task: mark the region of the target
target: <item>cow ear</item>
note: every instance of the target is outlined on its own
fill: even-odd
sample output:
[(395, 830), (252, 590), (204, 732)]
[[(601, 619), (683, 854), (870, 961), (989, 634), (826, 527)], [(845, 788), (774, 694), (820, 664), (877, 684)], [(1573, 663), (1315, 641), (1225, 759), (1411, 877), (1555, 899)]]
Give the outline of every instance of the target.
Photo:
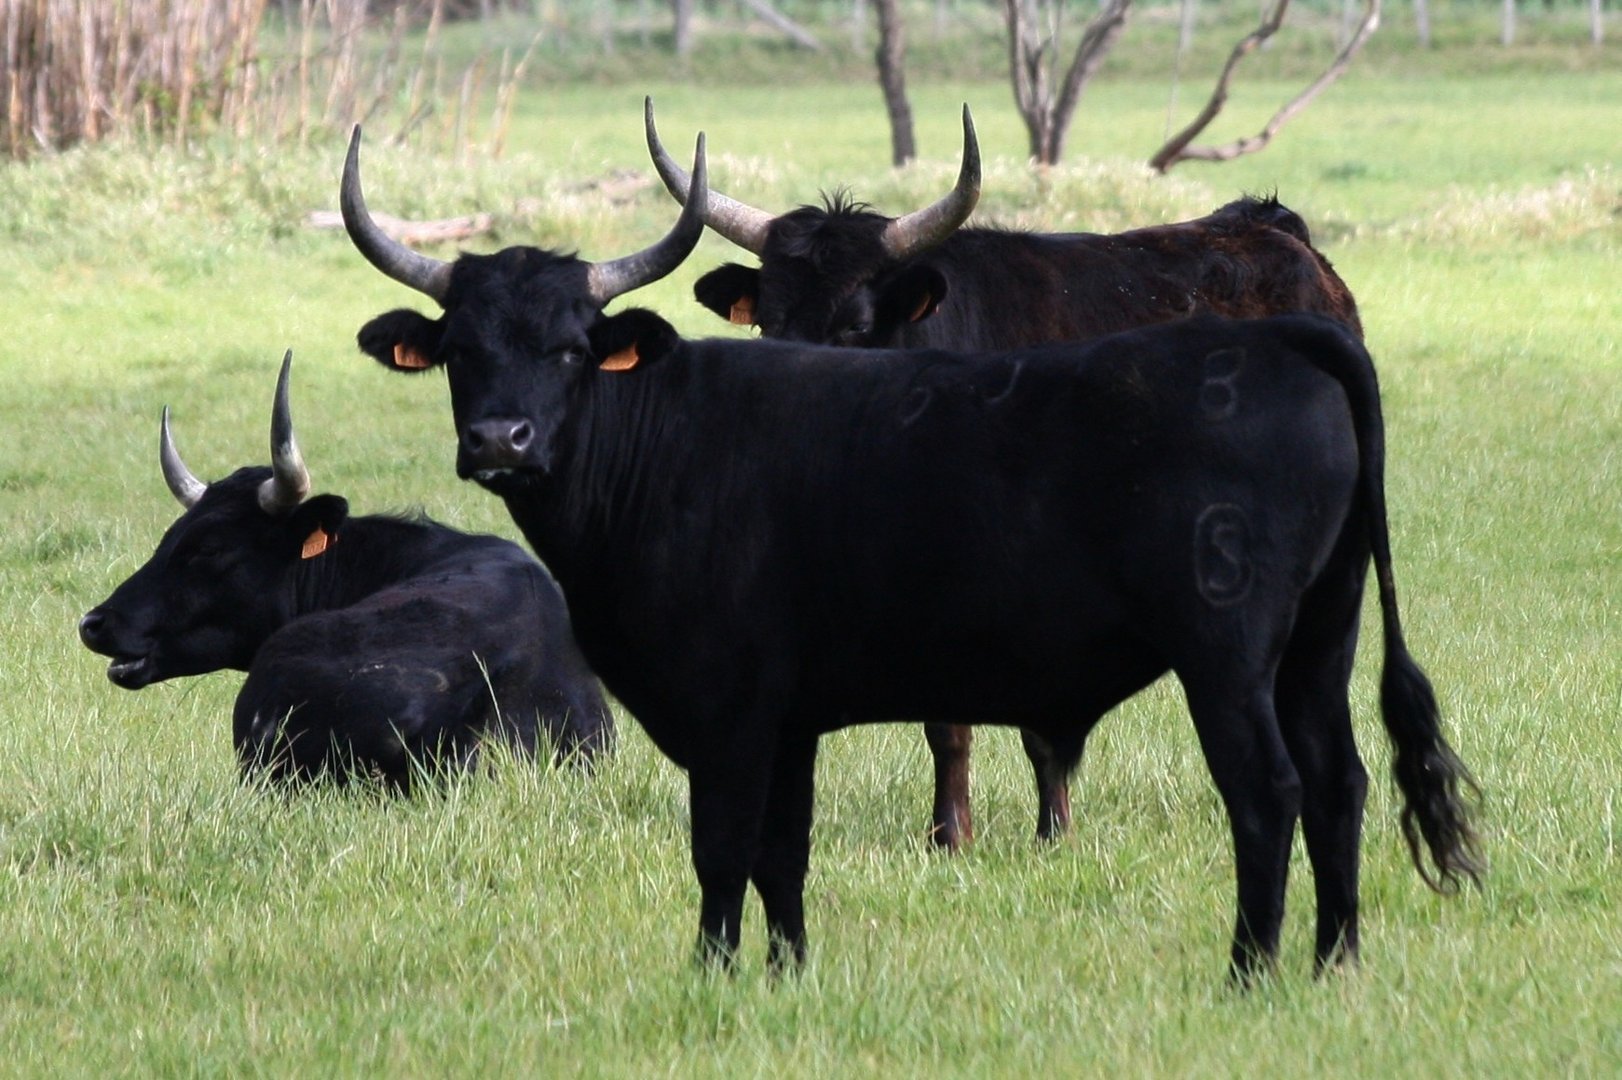
[(935, 313), (947, 293), (946, 279), (939, 271), (929, 266), (913, 265), (905, 268), (884, 286), (878, 301), (875, 323), (896, 326), (923, 321)]
[(760, 273), (758, 269), (729, 262), (701, 276), (694, 286), (694, 295), (702, 305), (735, 325), (754, 325), (759, 289)]
[(312, 559), (324, 554), (339, 538), (348, 514), (347, 500), (340, 496), (323, 494), (312, 498), (300, 504), (288, 518), (286, 529), (289, 545), (296, 545), (302, 559)]
[(661, 359), (679, 343), (680, 337), (672, 326), (654, 312), (644, 309), (630, 309), (599, 320), (589, 331), (591, 350), (601, 370), (612, 372), (626, 371)]
[(375, 318), (362, 327), (357, 336), (359, 348), (391, 370), (409, 372), (425, 370), (437, 364), (435, 358), (443, 328), (442, 323), (408, 309), (398, 309)]

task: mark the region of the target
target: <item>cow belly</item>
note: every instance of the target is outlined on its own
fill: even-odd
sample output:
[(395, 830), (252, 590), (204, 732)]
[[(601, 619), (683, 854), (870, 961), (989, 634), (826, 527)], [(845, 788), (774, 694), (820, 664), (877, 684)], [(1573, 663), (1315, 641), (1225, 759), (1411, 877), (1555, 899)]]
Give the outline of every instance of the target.
[(1051, 722), (1065, 723), (1109, 708), (1166, 670), (1160, 654), (1131, 634), (1094, 626), (1089, 634), (1070, 627), (1052, 634), (1004, 635), (968, 638), (918, 636), (905, 649), (876, 646), (845, 654), (818, 677), (807, 680), (825, 689), (828, 706), (844, 717), (842, 723), (912, 719), (1041, 727)]

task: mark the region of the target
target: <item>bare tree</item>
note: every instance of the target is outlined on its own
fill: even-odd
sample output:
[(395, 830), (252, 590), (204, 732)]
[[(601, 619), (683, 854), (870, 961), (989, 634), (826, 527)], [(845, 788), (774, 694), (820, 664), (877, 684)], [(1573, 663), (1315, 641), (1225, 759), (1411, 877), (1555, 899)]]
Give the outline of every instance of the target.
[(1163, 136), (1169, 136), (1182, 78), (1184, 59), (1193, 43), (1197, 18), (1197, 0), (1181, 0), (1178, 43), (1173, 70), (1171, 91), (1169, 95), (1165, 125)]
[(899, 168), (916, 156), (912, 116), (906, 93), (904, 74), (904, 27), (897, 0), (874, 0), (878, 18), (880, 39), (875, 55), (880, 82), (890, 123), (892, 142), (892, 164)]
[(1381, 12), (1381, 0), (1365, 0), (1364, 15), (1351, 37), (1326, 70), (1310, 85), (1278, 111), (1258, 134), (1216, 146), (1192, 146), (1193, 141), (1219, 114), (1227, 99), (1230, 83), (1239, 62), (1273, 36), (1283, 24), (1291, 0), (1276, 0), (1257, 29), (1235, 45), (1206, 105), (1191, 123), (1167, 141), (1150, 160), (1150, 166), (1162, 173), (1184, 160), (1224, 161), (1262, 150), (1283, 126), (1301, 112), (1326, 88), (1340, 77), (1377, 27)]
[(693, 0), (672, 0), (674, 22), (673, 33), (673, 45), (675, 53), (678, 57), (686, 57), (690, 53), (692, 45), (691, 25), (694, 6)]
[(1011, 78), (1016, 104), (1027, 127), (1031, 157), (1040, 164), (1054, 164), (1061, 158), (1068, 129), (1085, 86), (1122, 33), (1132, 0), (1102, 0), (1101, 10), (1085, 27), (1069, 67), (1055, 90), (1063, 0), (1003, 0), (1009, 38)]

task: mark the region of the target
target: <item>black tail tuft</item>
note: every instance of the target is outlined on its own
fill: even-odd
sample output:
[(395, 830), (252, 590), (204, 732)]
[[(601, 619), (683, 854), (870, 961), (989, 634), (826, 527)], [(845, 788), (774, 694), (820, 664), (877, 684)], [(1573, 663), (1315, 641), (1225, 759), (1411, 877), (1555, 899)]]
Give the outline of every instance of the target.
[[(1387, 652), (1381, 687), (1381, 710), (1395, 749), (1393, 772), (1404, 801), (1400, 824), (1413, 861), (1421, 876), (1432, 889), (1447, 896), (1455, 893), (1466, 878), (1479, 887), (1485, 867), (1479, 837), (1472, 823), (1482, 797), (1479, 785), (1442, 735), (1437, 704), (1430, 682), (1408, 653), (1399, 634), (1395, 641), (1387, 634)], [(1421, 839), (1429, 854), (1429, 864), (1420, 848)]]

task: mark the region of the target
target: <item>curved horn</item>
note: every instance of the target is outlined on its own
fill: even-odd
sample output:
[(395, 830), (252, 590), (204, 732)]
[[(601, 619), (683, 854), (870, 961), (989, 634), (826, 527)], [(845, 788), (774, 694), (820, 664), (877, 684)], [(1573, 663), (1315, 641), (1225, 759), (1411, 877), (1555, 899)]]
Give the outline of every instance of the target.
[(390, 278), (417, 290), (442, 303), (448, 291), (452, 264), (417, 253), (387, 235), (370, 216), (362, 193), (358, 162), (361, 128), (359, 124), (354, 127), (345, 162), (340, 189), (340, 209), (347, 233), (356, 247), (373, 266)]
[[(758, 256), (762, 254), (768, 229), (774, 219), (773, 215), (710, 190), (708, 211), (704, 215), (704, 224), (734, 244)], [(690, 180), (689, 176), (666, 151), (659, 139), (655, 127), (651, 95), (645, 98), (645, 130), (648, 149), (656, 169), (671, 195), (685, 206)]]
[(205, 492), (207, 485), (197, 479), (183, 462), (175, 448), (169, 426), (169, 410), (167, 405), (163, 407), (160, 431), (160, 464), (166, 485), (184, 508), (189, 509), (199, 501)]
[(292, 352), (289, 348), (284, 357), (276, 388), (271, 426), (272, 477), (263, 482), (259, 490), (259, 502), (262, 509), (273, 515), (287, 512), (302, 502), (310, 489), (310, 479), (294, 436), (290, 412), (288, 389)]
[(701, 131), (697, 139), (692, 177), (681, 215), (671, 230), (664, 238), (642, 251), (607, 262), (590, 264), (588, 274), (588, 286), (592, 300), (604, 306), (615, 297), (662, 278), (674, 270), (695, 247), (702, 235), (708, 202), (705, 136)]
[(902, 261), (941, 242), (966, 221), (976, 205), (980, 193), (981, 175), (979, 151), (969, 107), (966, 103), (963, 108), (964, 147), (962, 164), (956, 185), (953, 190), (933, 205), (897, 218), (887, 225), (881, 238), (885, 253), (893, 260)]

